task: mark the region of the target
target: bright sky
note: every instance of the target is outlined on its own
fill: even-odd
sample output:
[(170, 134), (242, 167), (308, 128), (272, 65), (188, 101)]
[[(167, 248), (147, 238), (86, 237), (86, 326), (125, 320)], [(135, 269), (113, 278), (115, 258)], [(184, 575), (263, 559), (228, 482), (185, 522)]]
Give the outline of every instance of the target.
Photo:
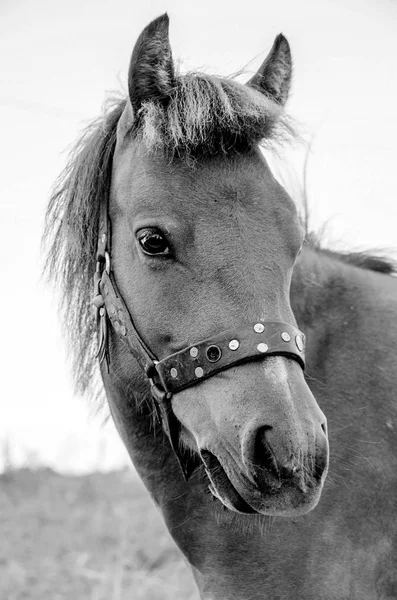
[[(89, 409), (83, 399), (74, 397), (52, 293), (40, 281), (41, 262), (39, 248), (43, 217), (51, 186), (66, 161), (64, 150), (72, 144), (85, 123), (97, 115), (108, 92), (125, 89), (126, 72), (132, 47), (141, 30), (150, 20), (167, 10), (171, 19), (171, 40), (175, 59), (182, 59), (182, 69), (200, 68), (213, 73), (230, 74), (247, 65), (248, 72), (253, 72), (264, 58), (276, 34), (282, 31), (290, 41), (295, 65), (293, 90), (288, 109), (304, 126), (308, 139), (313, 138), (308, 177), (314, 227), (332, 218), (329, 237), (343, 247), (397, 247), (396, 161), (397, 157), (397, 3), (393, 0), (287, 0), (278, 2), (246, 0), (157, 1), (140, 3), (123, 0), (71, 0), (61, 3), (48, 0), (3, 0), (0, 9), (0, 55), (3, 62), (0, 89), (1, 164), (0, 229), (2, 244), (1, 345), (0, 349), (1, 381), (0, 457), (6, 453), (6, 439), (14, 460), (38, 459), (64, 470), (84, 470), (121, 464), (126, 460), (125, 452), (111, 426), (101, 430), (100, 421), (88, 417)], [(300, 172), (303, 150), (287, 154)]]

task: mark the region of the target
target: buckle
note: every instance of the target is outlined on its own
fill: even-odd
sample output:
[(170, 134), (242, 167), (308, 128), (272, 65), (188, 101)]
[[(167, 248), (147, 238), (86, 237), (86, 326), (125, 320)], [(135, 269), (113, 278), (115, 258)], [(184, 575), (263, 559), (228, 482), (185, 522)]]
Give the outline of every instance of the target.
[(108, 275), (110, 274), (111, 266), (110, 256), (108, 252), (106, 250), (104, 254), (98, 254), (97, 252), (96, 259), (96, 274), (102, 274), (104, 270), (106, 271)]

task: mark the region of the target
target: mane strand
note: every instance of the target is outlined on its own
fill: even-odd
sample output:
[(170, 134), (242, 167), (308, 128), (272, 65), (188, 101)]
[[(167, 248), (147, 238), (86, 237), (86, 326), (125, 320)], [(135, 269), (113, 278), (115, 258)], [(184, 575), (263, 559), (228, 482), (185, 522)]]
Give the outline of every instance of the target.
[(379, 254), (371, 253), (371, 251), (351, 252), (340, 252), (329, 250), (324, 250), (325, 253), (339, 258), (343, 262), (363, 269), (377, 272), (388, 275), (392, 275), (397, 274), (397, 263), (390, 258)]
[(377, 249), (358, 251), (340, 251), (331, 249), (324, 246), (321, 241), (321, 235), (311, 232), (306, 234), (306, 240), (310, 247), (323, 254), (337, 259), (344, 263), (366, 270), (372, 271), (388, 275), (397, 275), (397, 261), (386, 255), (385, 251)]
[(125, 100), (117, 102), (107, 114), (90, 125), (79, 140), (70, 155), (68, 164), (56, 183), (46, 212), (43, 244), (47, 252), (44, 272), (61, 290), (60, 309), (63, 314), (64, 329), (69, 338), (73, 355), (73, 368), (76, 384), (76, 391), (83, 393), (87, 391), (97, 368), (94, 353), (96, 334), (91, 301), (101, 199), (109, 194), (110, 187), (112, 159), (116, 141), (116, 130), (118, 121), (125, 105)]

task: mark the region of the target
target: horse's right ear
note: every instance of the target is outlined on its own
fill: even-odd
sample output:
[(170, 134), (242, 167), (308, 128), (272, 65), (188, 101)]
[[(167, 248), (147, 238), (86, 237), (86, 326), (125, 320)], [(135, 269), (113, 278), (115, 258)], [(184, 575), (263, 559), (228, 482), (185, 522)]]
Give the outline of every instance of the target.
[(152, 101), (166, 105), (168, 102), (173, 89), (175, 80), (174, 69), (168, 31), (169, 27), (169, 19), (166, 13), (150, 23), (142, 32), (135, 45), (130, 62), (128, 76), (128, 86), (129, 98), (134, 114), (138, 111), (144, 102)]

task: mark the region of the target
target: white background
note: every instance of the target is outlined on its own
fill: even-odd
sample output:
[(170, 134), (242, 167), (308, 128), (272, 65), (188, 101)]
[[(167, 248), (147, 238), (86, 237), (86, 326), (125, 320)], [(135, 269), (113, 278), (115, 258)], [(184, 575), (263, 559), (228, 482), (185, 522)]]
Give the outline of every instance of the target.
[[(171, 40), (175, 59), (182, 59), (181, 70), (196, 69), (227, 75), (246, 66), (248, 77), (261, 63), (276, 36), (281, 30), (290, 40), (295, 65), (292, 95), (288, 105), (289, 112), (303, 124), (308, 139), (312, 139), (308, 175), (313, 227), (320, 227), (330, 219), (327, 238), (339, 247), (356, 249), (368, 247), (397, 248), (397, 204), (396, 184), (397, 134), (397, 3), (391, 0), (314, 0), (304, 1), (204, 0), (192, 3), (180, 0), (141, 2), (121, 0), (101, 1), (2, 0), (0, 7), (0, 59), (2, 63), (0, 86), (1, 175), (0, 180), (0, 266), (1, 270), (0, 399), (0, 455), (11, 454), (12, 461), (41, 461), (63, 470), (84, 470), (110, 467), (127, 461), (125, 452), (111, 426), (101, 429), (101, 420), (87, 416), (93, 410), (80, 398), (74, 398), (52, 292), (40, 280), (41, 262), (39, 245), (44, 213), (52, 183), (66, 162), (65, 148), (70, 147), (85, 124), (99, 113), (108, 92), (126, 90), (126, 70), (133, 45), (144, 25), (167, 9), (171, 20)], [(304, 152), (302, 148), (290, 156), (299, 174)]]

